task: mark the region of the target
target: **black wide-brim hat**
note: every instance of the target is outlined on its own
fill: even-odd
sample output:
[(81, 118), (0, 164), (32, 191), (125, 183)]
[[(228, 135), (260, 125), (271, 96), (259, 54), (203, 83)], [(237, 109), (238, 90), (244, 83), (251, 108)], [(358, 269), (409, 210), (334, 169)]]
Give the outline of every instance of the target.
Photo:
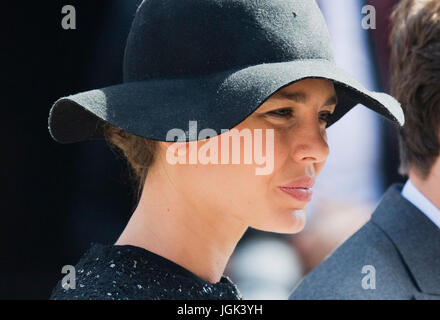
[[(358, 103), (362, 104), (391, 120), (403, 125), (404, 117), (399, 103), (387, 94), (369, 91), (344, 71), (335, 65), (326, 24), (316, 3), (312, 0), (144, 0), (138, 8), (126, 44), (123, 66), (124, 83), (63, 97), (55, 102), (49, 113), (49, 131), (56, 141), (66, 143), (103, 138), (102, 125), (106, 122), (133, 134), (155, 140), (166, 141), (167, 134), (171, 129), (178, 128), (187, 132), (187, 141), (197, 140), (199, 131), (205, 128), (214, 129), (219, 135), (222, 129), (231, 129), (244, 120), (275, 92), (288, 85), (307, 78), (327, 79), (333, 81), (339, 102), (327, 125), (333, 124)], [(189, 121), (197, 121), (196, 135), (188, 136)]]

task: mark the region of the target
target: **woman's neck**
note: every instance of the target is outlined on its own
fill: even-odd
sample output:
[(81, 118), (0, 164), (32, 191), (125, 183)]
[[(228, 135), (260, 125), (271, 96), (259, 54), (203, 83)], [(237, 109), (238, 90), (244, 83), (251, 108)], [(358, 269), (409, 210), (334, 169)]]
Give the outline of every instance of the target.
[(213, 283), (220, 281), (228, 261), (236, 245), (248, 227), (232, 216), (216, 212), (200, 206), (199, 202), (193, 203), (184, 197), (172, 184), (172, 177), (165, 173), (161, 170), (151, 170), (147, 177), (139, 203), (123, 232), (115, 244), (120, 245), (133, 245), (146, 249), (178, 264), (204, 280)]

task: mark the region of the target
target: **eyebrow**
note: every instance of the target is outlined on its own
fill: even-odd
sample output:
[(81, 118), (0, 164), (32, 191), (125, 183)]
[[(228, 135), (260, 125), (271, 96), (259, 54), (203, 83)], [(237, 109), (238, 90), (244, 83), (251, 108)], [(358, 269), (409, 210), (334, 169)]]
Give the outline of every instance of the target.
[[(279, 94), (280, 97), (288, 99), (293, 101), (297, 103), (306, 103), (308, 99), (308, 95), (305, 93), (301, 91), (295, 92), (286, 92), (280, 91)], [(328, 98), (324, 104), (322, 106), (336, 105), (338, 102), (337, 96), (336, 95), (332, 95), (332, 96)]]

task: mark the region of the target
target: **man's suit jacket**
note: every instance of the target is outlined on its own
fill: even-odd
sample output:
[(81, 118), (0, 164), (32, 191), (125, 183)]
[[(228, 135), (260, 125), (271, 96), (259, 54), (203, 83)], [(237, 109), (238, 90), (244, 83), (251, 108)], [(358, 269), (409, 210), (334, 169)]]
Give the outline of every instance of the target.
[[(357, 232), (339, 247), (316, 268), (306, 276), (292, 293), (289, 299), (297, 300), (320, 299), (440, 299), (440, 229), (436, 226), (421, 212), (401, 195), (402, 184), (394, 184), (388, 189), (368, 222)], [(375, 285), (373, 280), (375, 275)]]

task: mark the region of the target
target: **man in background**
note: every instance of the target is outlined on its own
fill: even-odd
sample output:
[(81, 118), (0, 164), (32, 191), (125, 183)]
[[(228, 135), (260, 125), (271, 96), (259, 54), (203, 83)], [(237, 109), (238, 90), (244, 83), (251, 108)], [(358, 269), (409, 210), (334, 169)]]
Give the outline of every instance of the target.
[(290, 299), (440, 299), (440, 0), (401, 0), (392, 14), (391, 51), (391, 92), (402, 104), (405, 114), (406, 123), (400, 132), (400, 150), (401, 164), (399, 172), (409, 177), (405, 185), (395, 184), (388, 189), (369, 221), (321, 264), (307, 276), (291, 294)]

